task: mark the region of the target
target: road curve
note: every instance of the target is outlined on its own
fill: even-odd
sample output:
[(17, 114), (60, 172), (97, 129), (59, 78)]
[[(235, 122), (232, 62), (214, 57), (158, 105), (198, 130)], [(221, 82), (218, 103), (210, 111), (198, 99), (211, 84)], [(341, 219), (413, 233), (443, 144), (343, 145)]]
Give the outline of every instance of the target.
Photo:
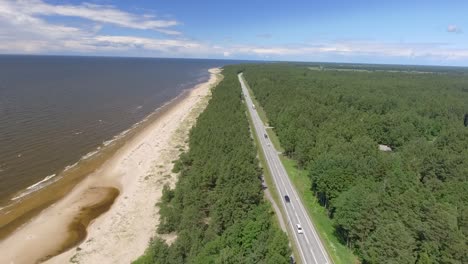
[[(280, 159), (277, 152), (269, 138), (264, 136), (267, 135), (265, 127), (258, 114), (253, 104), (251, 97), (245, 84), (241, 72), (238, 76), (249, 112), (252, 118), (256, 133), (260, 143), (260, 147), (265, 155), (266, 161), (277, 189), (281, 198), (281, 206), (283, 206), (287, 223), (297, 246), (302, 263), (307, 264), (332, 264), (317, 233), (314, 226), (311, 221), (301, 200), (294, 188)], [(296, 224), (300, 224), (303, 230), (303, 234), (299, 234), (297, 228)], [(286, 194), (289, 198), (289, 203), (285, 199)]]

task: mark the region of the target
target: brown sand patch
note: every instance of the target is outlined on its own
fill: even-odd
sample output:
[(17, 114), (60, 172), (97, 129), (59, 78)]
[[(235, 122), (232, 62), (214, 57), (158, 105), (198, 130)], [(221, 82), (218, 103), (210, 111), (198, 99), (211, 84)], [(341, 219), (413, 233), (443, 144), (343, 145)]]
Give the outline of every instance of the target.
[(114, 201), (120, 193), (117, 188), (109, 187), (93, 187), (86, 190), (78, 203), (83, 205), (79, 210), (78, 214), (74, 217), (68, 228), (68, 233), (65, 240), (57, 249), (40, 259), (41, 262), (66, 251), (82, 242), (86, 237), (88, 224), (93, 220), (110, 209)]

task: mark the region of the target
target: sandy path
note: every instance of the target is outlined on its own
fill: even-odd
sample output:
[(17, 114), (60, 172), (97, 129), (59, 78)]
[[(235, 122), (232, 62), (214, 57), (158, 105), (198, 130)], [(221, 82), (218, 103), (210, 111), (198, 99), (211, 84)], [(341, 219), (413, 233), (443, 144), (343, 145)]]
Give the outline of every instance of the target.
[(147, 247), (158, 222), (158, 209), (154, 204), (160, 199), (163, 185), (167, 183), (173, 185), (176, 181), (176, 175), (171, 172), (173, 160), (177, 159), (181, 149), (185, 149), (189, 130), (208, 102), (211, 88), (220, 78), (219, 69), (210, 69), (211, 76), (209, 81), (199, 85), (191, 91), (187, 97), (180, 101), (128, 142), (96, 172), (81, 183), (65, 198), (45, 210), (37, 217), (0, 243), (0, 263), (32, 263), (52, 252), (64, 239), (68, 225), (84, 206), (92, 206), (99, 195), (85, 195), (90, 188), (103, 187), (118, 187), (120, 194), (108, 212), (100, 216), (88, 226), (88, 233), (84, 242), (68, 251), (48, 260), (47, 263), (129, 263), (139, 257)]

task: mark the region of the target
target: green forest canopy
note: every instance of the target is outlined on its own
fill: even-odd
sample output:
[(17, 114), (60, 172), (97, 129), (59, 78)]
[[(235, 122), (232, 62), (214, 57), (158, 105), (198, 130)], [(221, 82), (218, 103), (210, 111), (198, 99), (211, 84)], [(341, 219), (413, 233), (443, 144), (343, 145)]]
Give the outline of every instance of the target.
[(179, 179), (174, 190), (164, 187), (162, 200), (160, 204), (160, 222), (158, 233), (176, 233), (177, 239), (169, 247), (162, 239), (154, 239), (144, 255), (135, 262), (141, 264), (157, 263), (162, 264), (197, 263), (203, 264), (216, 263), (269, 263), (274, 264), (289, 263), (290, 252), (286, 235), (273, 223), (271, 207), (263, 198), (260, 177), (261, 173), (256, 156), (257, 152), (253, 144), (246, 115), (246, 108), (242, 101), (241, 91), (236, 72), (231, 67), (223, 71), (224, 79), (213, 91), (212, 98), (204, 112), (199, 117), (196, 124), (191, 131), (189, 141), (189, 151), (181, 155), (175, 166), (175, 170), (180, 171)]
[[(463, 119), (468, 110), (468, 74), (459, 72), (429, 73), (422, 74), (378, 71), (358, 71), (312, 70), (306, 65), (274, 64), (237, 66), (244, 74), (257, 99), (263, 107), (285, 150), (285, 155), (296, 160), (301, 167), (308, 170), (313, 183), (310, 187), (322, 205), (326, 207), (335, 224), (337, 236), (360, 256), (364, 263), (468, 263), (468, 128), (464, 126)], [(378, 151), (378, 144), (390, 146), (393, 152)]]

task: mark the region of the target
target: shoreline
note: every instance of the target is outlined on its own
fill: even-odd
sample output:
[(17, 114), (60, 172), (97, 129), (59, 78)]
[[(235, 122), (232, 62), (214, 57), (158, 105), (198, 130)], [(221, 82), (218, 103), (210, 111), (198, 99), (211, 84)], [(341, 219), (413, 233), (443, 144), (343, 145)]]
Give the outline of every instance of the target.
[(61, 199), (69, 193), (74, 187), (104, 164), (108, 160), (122, 147), (130, 140), (165, 113), (174, 107), (188, 96), (193, 87), (192, 88), (183, 90), (179, 95), (165, 103), (141, 120), (134, 124), (128, 129), (109, 139), (103, 142), (95, 149), (82, 156), (78, 161), (71, 165), (67, 165), (61, 172), (56, 172), (55, 176), (44, 182), (44, 186), (30, 192), (29, 188), (41, 182), (52, 175), (47, 176), (42, 180), (24, 189), (17, 192), (15, 196), (11, 199), (9, 204), (4, 204), (0, 209), (0, 243), (17, 229), (22, 226), (42, 212), (45, 209)]
[[(129, 141), (123, 142), (117, 151), (96, 170), (79, 183), (59, 201), (48, 207), (5, 239), (0, 242), (0, 251), (8, 253), (0, 255), (0, 262), (32, 263), (49, 259), (46, 263), (63, 263), (71, 261), (85, 263), (128, 263), (140, 256), (155, 233), (157, 222), (157, 209), (154, 205), (160, 197), (163, 184), (175, 184), (177, 176), (171, 173), (172, 163), (185, 148), (188, 132), (199, 114), (207, 104), (211, 88), (219, 79), (219, 69), (210, 69), (210, 80), (188, 91), (186, 95), (169, 106), (156, 118), (130, 137)], [(24, 256), (24, 252), (28, 252), (28, 256)], [(77, 245), (81, 241), (86, 241)]]
[[(115, 141), (121, 140), (127, 137), (127, 134), (132, 133), (134, 129), (138, 129), (138, 127), (146, 122), (161, 111), (164, 111), (166, 107), (171, 107), (171, 104), (177, 104), (177, 102), (183, 99), (190, 91), (190, 89), (185, 89), (178, 95), (172, 99), (165, 103), (149, 114), (141, 120), (134, 124), (129, 128), (112, 137), (112, 138), (104, 141), (96, 148), (85, 154), (77, 161), (75, 163), (66, 165), (62, 170), (54, 172), (50, 175), (46, 176), (41, 180), (30, 185), (20, 190), (16, 191), (14, 195), (9, 195), (8, 200), (12, 203), (6, 204), (1, 204), (0, 209), (0, 213), (14, 206), (16, 200), (21, 201), (27, 199), (29, 195), (33, 195), (35, 192), (40, 191), (50, 185), (59, 180), (63, 177), (62, 174), (75, 167), (78, 166), (81, 161), (86, 160), (92, 158), (102, 150), (110, 145), (115, 143)], [(9, 213), (9, 210), (4, 213)]]

